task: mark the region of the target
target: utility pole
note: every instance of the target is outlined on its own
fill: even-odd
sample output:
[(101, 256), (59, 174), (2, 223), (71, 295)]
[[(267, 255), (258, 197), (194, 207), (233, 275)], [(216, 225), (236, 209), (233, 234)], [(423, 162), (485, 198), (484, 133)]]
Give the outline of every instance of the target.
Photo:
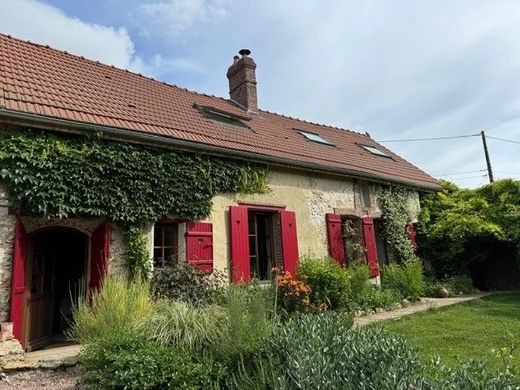
[(486, 140), (485, 133), (484, 131), (481, 131), (481, 134), (484, 151), (486, 160), (489, 182), (493, 184), (494, 180), (490, 159)]

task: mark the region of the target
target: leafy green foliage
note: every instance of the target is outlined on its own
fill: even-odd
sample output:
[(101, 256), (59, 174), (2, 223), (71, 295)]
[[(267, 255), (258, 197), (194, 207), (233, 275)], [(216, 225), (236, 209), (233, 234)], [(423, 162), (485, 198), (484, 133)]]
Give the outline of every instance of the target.
[(113, 335), (102, 339), (96, 343), (86, 345), (80, 356), (80, 364), (83, 382), (91, 389), (117, 389), (188, 389), (215, 388), (214, 383), (218, 383), (223, 371), (216, 362), (197, 361), (193, 355), (185, 351), (155, 345), (144, 340)]
[(224, 337), (224, 333), (227, 326), (227, 314), (224, 307), (213, 305), (195, 307), (184, 302), (163, 299), (155, 302), (154, 312), (147, 322), (146, 327), (151, 339), (160, 346), (169, 346), (186, 350), (199, 351), (209, 348), (216, 342)]
[(387, 243), (392, 249), (396, 255), (398, 263), (405, 263), (409, 261), (413, 261), (417, 259), (414, 253), (414, 249), (407, 235), (405, 227), (412, 218), (409, 208), (410, 193), (411, 192), (401, 187), (390, 186), (386, 187), (381, 186), (378, 191), (377, 198), (378, 205), (382, 212), (384, 227), (384, 233)]
[[(352, 319), (342, 312), (327, 312), (322, 314), (296, 316), (282, 326), (277, 327), (269, 343), (256, 360), (264, 362), (262, 375), (242, 375), (244, 381), (241, 388), (321, 389), (392, 389), (403, 388), (420, 367), (420, 362), (415, 351), (399, 337), (378, 329), (371, 328), (351, 329)], [(276, 378), (276, 382), (267, 383), (271, 378)], [(266, 368), (273, 370), (270, 374), (265, 372)], [(269, 364), (269, 362), (281, 362), (281, 364)], [(256, 379), (256, 383), (251, 383), (251, 378)]]
[(153, 303), (149, 283), (141, 280), (129, 282), (118, 276), (108, 276), (104, 281), (100, 289), (89, 298), (81, 300), (74, 305), (73, 310), (74, 321), (70, 333), (71, 337), (83, 344), (87, 344), (111, 335), (126, 335), (139, 337), (144, 332), (145, 322), (153, 311)]
[(137, 238), (137, 231), (145, 223), (172, 216), (198, 220), (210, 215), (213, 197), (220, 192), (234, 192), (251, 193), (267, 191), (267, 169), (263, 166), (227, 160), (200, 154), (175, 151), (104, 140), (94, 136), (85, 137), (56, 135), (44, 132), (27, 130), (0, 136), (0, 179), (15, 206), (26, 213), (51, 217), (65, 217), (72, 215), (103, 217), (127, 227), (126, 235), (130, 242), (129, 260), (132, 274), (148, 275), (150, 258), (145, 254), (143, 240)]
[(217, 271), (210, 275), (203, 273), (199, 271), (189, 263), (180, 262), (170, 267), (160, 268), (155, 269), (153, 273), (152, 282), (153, 291), (155, 296), (161, 298), (165, 298), (184, 301), (195, 305), (215, 302), (219, 291), (225, 282), (224, 277), (220, 275)]
[(269, 294), (265, 292), (261, 286), (240, 286), (230, 285), (227, 292), (224, 305), (228, 315), (228, 325), (226, 329), (225, 336), (215, 348), (215, 352), (220, 361), (224, 361), (235, 370), (241, 364), (248, 364), (252, 355), (258, 351), (260, 347), (265, 344), (272, 331), (273, 324), (269, 319), (269, 314), (270, 310), (266, 298)]
[(309, 295), (312, 304), (318, 306), (324, 302), (330, 309), (339, 309), (348, 307), (350, 294), (350, 278), (347, 270), (339, 265), (337, 262), (329, 258), (319, 258), (307, 256), (301, 258), (298, 265), (298, 277), (304, 280), (311, 288)]
[(473, 283), (471, 278), (467, 276), (461, 275), (445, 278), (440, 280), (429, 278), (425, 279), (426, 284), (425, 295), (432, 297), (439, 297), (441, 289), (447, 289), (449, 296), (454, 296), (460, 294), (460, 293), (465, 294), (470, 293), (473, 289)]
[(396, 292), (403, 298), (412, 300), (416, 300), (425, 294), (425, 283), (422, 264), (419, 260), (413, 260), (402, 265), (392, 264), (383, 266), (381, 270), (381, 281), (383, 289), (390, 289)]
[(462, 189), (451, 183), (442, 181), (443, 188), (440, 193), (423, 195), (421, 201), (422, 206), (419, 221), (419, 247), (421, 255), (431, 262), (438, 276), (455, 275), (467, 272), (468, 265), (471, 261), (473, 256), (486, 256), (486, 246), (481, 246), (482, 242), (501, 241), (509, 242), (517, 245), (520, 241), (520, 228), (518, 222), (520, 215), (520, 181), (505, 179), (482, 187), (478, 189)]

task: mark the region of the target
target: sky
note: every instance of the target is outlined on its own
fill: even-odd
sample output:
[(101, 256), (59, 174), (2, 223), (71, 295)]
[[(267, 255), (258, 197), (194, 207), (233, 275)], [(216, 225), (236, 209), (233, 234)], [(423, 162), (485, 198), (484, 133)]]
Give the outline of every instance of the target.
[[(520, 141), (520, 0), (345, 0), (341, 1), (313, 0), (140, 0), (0, 0), (0, 31), (24, 39), (49, 45), (200, 92), (228, 97), (227, 69), (240, 48), (249, 48), (257, 65), (258, 97), (260, 108), (312, 121), (369, 133), (376, 140), (412, 139), (476, 134), (483, 130), (491, 137)], [(474, 187), (488, 183), (482, 143), (479, 136), (435, 141), (383, 143), (384, 145), (435, 177), (449, 179), (464, 187)], [(520, 179), (520, 144), (490, 139), (488, 145), (495, 179), (510, 177)]]

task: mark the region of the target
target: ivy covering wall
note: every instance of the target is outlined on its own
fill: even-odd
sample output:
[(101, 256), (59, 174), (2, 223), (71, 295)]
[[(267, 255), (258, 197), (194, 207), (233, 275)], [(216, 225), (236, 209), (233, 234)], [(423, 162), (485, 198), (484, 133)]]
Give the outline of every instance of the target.
[(69, 136), (53, 134), (36, 130), (28, 130), (0, 135), (0, 182), (5, 187), (14, 206), (22, 213), (38, 216), (63, 218), (71, 215), (106, 218), (125, 227), (125, 233), (129, 246), (128, 259), (132, 275), (149, 273), (149, 261), (145, 238), (138, 233), (143, 225), (156, 220), (173, 216), (196, 220), (209, 216), (212, 206), (212, 198), (219, 192), (261, 193), (267, 191), (268, 170), (265, 166), (213, 157), (196, 153), (180, 152), (132, 144), (104, 140), (97, 134), (86, 136)]
[(383, 216), (384, 234), (386, 241), (397, 257), (397, 262), (404, 263), (417, 259), (415, 255), (413, 246), (408, 236), (406, 229), (407, 224), (413, 219), (412, 211), (410, 206), (411, 192), (404, 188), (392, 186), (383, 186), (378, 188), (377, 195), (377, 202)]

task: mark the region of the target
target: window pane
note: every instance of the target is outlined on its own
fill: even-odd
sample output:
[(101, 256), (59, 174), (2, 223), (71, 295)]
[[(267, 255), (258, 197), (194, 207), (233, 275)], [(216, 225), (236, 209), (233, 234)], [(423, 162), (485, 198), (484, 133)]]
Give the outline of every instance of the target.
[(256, 250), (256, 236), (250, 236), (249, 239), (249, 252), (250, 256), (254, 256), (257, 255)]
[(156, 247), (162, 246), (162, 238), (163, 230), (161, 226), (157, 226), (157, 224), (154, 229), (154, 246), (158, 246)]
[(174, 248), (170, 247), (171, 248), (164, 248), (164, 260), (166, 265), (172, 265), (175, 261), (175, 252)]
[(173, 226), (166, 226), (163, 231), (164, 233), (164, 246), (176, 246), (175, 239), (175, 227)]
[(159, 267), (160, 267), (163, 265), (162, 252), (162, 248), (154, 248), (154, 266)]

